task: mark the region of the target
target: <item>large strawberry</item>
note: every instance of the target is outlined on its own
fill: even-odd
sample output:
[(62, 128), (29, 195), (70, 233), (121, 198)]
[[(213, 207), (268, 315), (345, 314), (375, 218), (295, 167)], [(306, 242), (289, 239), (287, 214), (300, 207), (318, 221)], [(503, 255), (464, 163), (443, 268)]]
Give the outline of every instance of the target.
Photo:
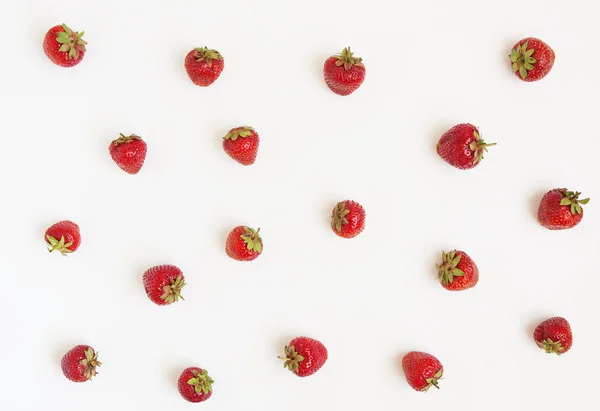
[(232, 158), (241, 164), (246, 166), (251, 165), (255, 162), (257, 156), (259, 144), (259, 135), (252, 127), (246, 126), (232, 128), (223, 138), (223, 147), (226, 153)]
[(334, 233), (343, 238), (352, 238), (358, 235), (364, 230), (365, 226), (366, 213), (363, 207), (357, 202), (350, 200), (346, 200), (336, 204), (332, 212), (331, 219), (331, 226)]
[(43, 43), (43, 48), (45, 53), (52, 62), (61, 67), (72, 67), (80, 63), (85, 55), (87, 42), (82, 39), (84, 33), (73, 32), (67, 25), (63, 24), (52, 27), (46, 34)]
[(143, 282), (148, 298), (158, 305), (169, 305), (181, 299), (185, 299), (181, 295), (181, 291), (186, 284), (184, 276), (182, 272), (178, 267), (171, 265), (160, 265), (148, 269), (143, 275)]
[(570, 350), (573, 341), (573, 337), (570, 325), (566, 319), (561, 317), (553, 317), (544, 321), (537, 326), (534, 331), (534, 339), (539, 347), (543, 349), (547, 353), (554, 353), (560, 356)]
[(255, 230), (246, 226), (236, 226), (229, 234), (226, 241), (226, 252), (229, 257), (239, 261), (251, 261), (257, 258), (262, 253), (263, 247), (263, 243), (260, 234), (260, 228)]
[(521, 40), (515, 44), (511, 51), (510, 58), (512, 65), (513, 72), (522, 80), (526, 82), (531, 82), (539, 80), (545, 77), (551, 70), (555, 61), (555, 53), (549, 46), (540, 39), (530, 37)]
[(443, 366), (437, 358), (427, 353), (412, 351), (405, 355), (402, 360), (402, 366), (408, 383), (414, 390), (425, 392), (432, 386), (433, 386), (439, 389), (438, 382), (442, 377), (443, 373)]
[(558, 230), (569, 229), (579, 224), (583, 217), (583, 209), (580, 204), (587, 204), (590, 199), (579, 199), (581, 192), (575, 192), (562, 188), (559, 188), (548, 191), (542, 198), (538, 211), (538, 220), (543, 227), (552, 230)]
[(195, 48), (188, 53), (185, 59), (184, 65), (188, 75), (194, 84), (204, 87), (211, 85), (222, 73), (224, 66), (224, 60), (222, 56), (218, 51), (204, 47), (200, 48)]
[(486, 143), (481, 137), (477, 128), (471, 124), (463, 123), (455, 126), (442, 135), (436, 146), (437, 152), (446, 162), (455, 167), (462, 170), (469, 169), (476, 167), (483, 158), (484, 153), (488, 147), (496, 145), (496, 143)]
[(205, 401), (209, 399), (213, 392), (212, 385), (215, 381), (209, 376), (207, 371), (197, 367), (189, 367), (182, 372), (178, 380), (178, 388), (179, 392), (184, 399), (190, 402), (196, 403)]
[(68, 220), (64, 220), (54, 224), (47, 229), (44, 236), (50, 252), (59, 251), (64, 256), (77, 250), (81, 242), (80, 230), (78, 225)]
[(468, 289), (473, 287), (477, 284), (479, 276), (478, 268), (471, 258), (465, 252), (458, 250), (454, 250), (448, 253), (442, 251), (442, 263), (436, 265), (440, 282), (445, 289), (453, 291), (459, 291)]
[(306, 377), (315, 373), (324, 365), (328, 358), (328, 352), (325, 346), (320, 342), (314, 339), (307, 337), (297, 337), (290, 342), (285, 348), (285, 357), (277, 357), (284, 360), (284, 367), (287, 368), (299, 377)]
[(74, 382), (84, 382), (90, 380), (97, 375), (97, 368), (102, 364), (98, 359), (98, 355), (93, 348), (87, 345), (77, 345), (66, 353), (61, 360), (61, 367), (65, 377)]
[(142, 139), (142, 138), (134, 134), (127, 136), (120, 134), (120, 137), (112, 141), (109, 148), (110, 155), (115, 162), (121, 169), (129, 174), (137, 174), (140, 170), (144, 163), (147, 151), (147, 145)]
[(365, 78), (366, 70), (361, 58), (354, 56), (349, 47), (346, 47), (340, 54), (329, 57), (324, 64), (324, 76), (327, 86), (335, 93), (339, 95), (345, 96), (350, 94), (360, 87)]

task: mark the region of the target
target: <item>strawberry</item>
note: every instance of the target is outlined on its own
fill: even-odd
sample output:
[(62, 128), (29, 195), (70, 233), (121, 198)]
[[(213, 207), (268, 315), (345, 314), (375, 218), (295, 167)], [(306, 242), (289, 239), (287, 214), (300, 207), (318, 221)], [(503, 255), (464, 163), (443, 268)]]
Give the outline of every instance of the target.
[(261, 228), (257, 230), (244, 226), (236, 226), (229, 234), (226, 241), (226, 252), (229, 257), (239, 261), (251, 261), (257, 258), (262, 252), (263, 246), (262, 239), (259, 233)]
[(284, 361), (284, 367), (287, 368), (299, 377), (306, 377), (315, 373), (324, 365), (328, 358), (328, 353), (326, 347), (320, 342), (314, 339), (306, 337), (297, 337), (290, 342), (285, 348), (285, 357), (277, 357)]
[(573, 337), (570, 325), (566, 319), (561, 317), (553, 317), (544, 321), (537, 326), (534, 331), (534, 339), (539, 347), (545, 350), (546, 353), (554, 353), (558, 355), (561, 355), (569, 351), (572, 345)]
[(473, 168), (477, 166), (483, 158), (484, 151), (487, 151), (487, 147), (496, 145), (496, 143), (487, 144), (481, 137), (477, 128), (471, 124), (466, 123), (456, 125), (442, 135), (436, 146), (437, 152), (441, 157), (445, 161), (456, 168), (464, 170)]
[(208, 400), (211, 396), (213, 391), (212, 386), (214, 380), (209, 376), (207, 371), (197, 367), (188, 367), (181, 374), (178, 381), (178, 390), (182, 397), (187, 401), (196, 403)]
[(179, 298), (184, 299), (181, 295), (181, 291), (186, 284), (184, 276), (182, 272), (178, 267), (171, 265), (160, 265), (148, 269), (143, 275), (143, 282), (148, 298), (158, 305), (168, 305), (179, 300)]
[(581, 204), (587, 204), (590, 199), (579, 199), (581, 192), (575, 192), (562, 188), (557, 188), (547, 192), (542, 199), (538, 211), (538, 220), (542, 226), (550, 230), (556, 230), (569, 229), (579, 224), (583, 217), (583, 211)]
[(120, 134), (120, 137), (112, 141), (109, 147), (109, 151), (112, 158), (120, 168), (129, 174), (137, 174), (140, 170), (144, 163), (147, 151), (147, 145), (142, 139), (142, 138), (134, 134), (127, 136)]
[(448, 253), (442, 251), (442, 264), (436, 265), (440, 282), (445, 289), (453, 291), (459, 291), (468, 289), (473, 287), (478, 283), (479, 274), (477, 266), (464, 251), (454, 250)]
[(77, 250), (80, 244), (81, 240), (80, 230), (78, 225), (68, 220), (64, 220), (54, 224), (47, 229), (44, 236), (50, 252), (57, 250), (64, 256)]
[(405, 355), (402, 360), (402, 366), (408, 383), (414, 390), (425, 392), (432, 386), (433, 386), (439, 389), (438, 382), (442, 377), (443, 373), (443, 366), (437, 358), (427, 353), (412, 351)]
[(63, 67), (72, 67), (80, 63), (85, 55), (87, 42), (82, 39), (84, 32), (73, 32), (67, 25), (63, 24), (52, 27), (46, 34), (43, 43), (43, 48), (46, 55), (54, 64)]
[(246, 126), (232, 128), (223, 138), (223, 147), (226, 153), (232, 158), (241, 164), (246, 166), (251, 165), (255, 162), (257, 155), (259, 144), (259, 135), (252, 127)]
[(324, 76), (327, 86), (335, 93), (339, 95), (345, 96), (350, 94), (360, 87), (364, 80), (366, 73), (366, 69), (361, 58), (352, 56), (354, 53), (350, 51), (350, 47), (346, 47), (340, 54), (329, 57), (324, 64)]
[(350, 200), (346, 200), (336, 204), (332, 212), (331, 219), (331, 226), (334, 233), (343, 238), (352, 238), (364, 231), (366, 214), (364, 208), (357, 202)]
[(204, 87), (211, 85), (220, 75), (224, 67), (224, 60), (222, 56), (218, 51), (204, 47), (200, 48), (195, 48), (188, 53), (185, 59), (184, 65), (188, 75), (194, 84)]
[(530, 37), (521, 40), (515, 44), (509, 56), (512, 64), (512, 68), (517, 77), (526, 82), (531, 82), (539, 80), (545, 77), (551, 70), (554, 64), (555, 58), (555, 53), (547, 44), (536, 38)]
[(74, 382), (84, 382), (90, 380), (97, 375), (97, 367), (101, 366), (101, 362), (98, 359), (98, 353), (95, 352), (93, 348), (87, 345), (77, 345), (69, 351), (62, 357), (61, 364), (62, 371), (66, 378)]

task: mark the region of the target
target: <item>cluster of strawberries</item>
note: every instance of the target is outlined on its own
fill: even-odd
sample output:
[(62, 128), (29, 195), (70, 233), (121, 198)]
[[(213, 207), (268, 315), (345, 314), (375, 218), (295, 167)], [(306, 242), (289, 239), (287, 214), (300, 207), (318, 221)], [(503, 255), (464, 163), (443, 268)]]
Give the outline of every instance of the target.
[[(442, 135), (437, 144), (437, 154), (450, 165), (462, 170), (471, 169), (479, 165), (487, 148), (496, 144), (484, 142), (476, 126), (466, 123), (456, 125)], [(583, 219), (582, 205), (588, 204), (589, 199), (579, 199), (580, 193), (558, 187), (546, 193), (541, 200), (538, 212), (538, 219), (541, 225), (551, 230), (570, 229)], [(509, 56), (513, 71), (522, 81), (529, 82), (540, 80), (550, 72), (555, 60), (554, 51), (540, 39), (526, 38), (515, 44)], [(336, 94), (346, 96), (358, 89), (364, 81), (366, 70), (361, 58), (355, 56), (348, 46), (339, 54), (328, 58), (324, 65), (325, 84)], [(186, 283), (182, 271), (174, 265), (160, 265), (148, 269), (143, 275), (143, 284), (148, 298), (157, 305), (169, 305), (183, 298), (181, 293)], [(44, 40), (44, 51), (51, 61), (62, 67), (72, 67), (80, 63), (84, 57), (87, 43), (83, 39), (83, 33), (74, 32), (64, 24), (49, 29)], [(460, 291), (475, 287), (479, 278), (479, 270), (469, 255), (460, 249), (442, 253), (442, 261), (437, 267), (440, 284), (447, 290)], [(328, 351), (320, 341), (306, 337), (297, 337), (285, 347), (284, 366), (298, 376), (305, 377), (314, 374), (326, 363)], [(417, 391), (426, 391), (432, 386), (438, 388), (438, 381), (443, 377), (443, 367), (439, 360), (431, 354), (413, 351), (404, 356), (402, 364), (408, 384)], [(192, 49), (185, 58), (184, 66), (192, 82), (198, 86), (207, 87), (217, 80), (224, 68), (224, 57), (217, 51), (205, 47)], [(120, 168), (130, 174), (137, 174), (143, 166), (147, 150), (146, 144), (140, 136), (120, 134), (109, 146), (110, 156)], [(572, 347), (572, 335), (569, 323), (563, 317), (553, 317), (541, 323), (534, 331), (534, 339), (538, 346), (549, 353), (564, 354)], [(233, 159), (246, 166), (252, 165), (256, 160), (259, 144), (259, 135), (252, 127), (242, 126), (231, 129), (223, 138), (223, 150)], [(101, 363), (92, 346), (78, 345), (65, 354), (61, 364), (64, 375), (72, 381), (83, 382), (92, 379)], [(331, 227), (333, 232), (343, 238), (352, 238), (364, 231), (366, 212), (360, 204), (350, 199), (337, 203), (331, 214)], [(264, 245), (259, 231), (246, 226), (237, 226), (227, 236), (225, 249), (228, 256), (238, 261), (252, 261), (262, 254)], [(181, 395), (192, 403), (204, 401), (212, 395), (213, 380), (205, 369), (190, 367), (182, 371), (178, 384)], [(77, 250), (82, 240), (78, 225), (70, 221), (61, 221), (49, 227), (44, 236), (50, 251), (58, 251), (65, 256)]]

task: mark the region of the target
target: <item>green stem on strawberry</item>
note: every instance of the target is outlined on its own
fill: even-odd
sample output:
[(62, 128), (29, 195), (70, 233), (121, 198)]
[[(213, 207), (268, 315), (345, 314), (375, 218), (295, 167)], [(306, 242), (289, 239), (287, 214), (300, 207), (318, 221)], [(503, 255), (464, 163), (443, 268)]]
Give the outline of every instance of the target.
[(260, 236), (260, 227), (256, 231), (248, 227), (244, 227), (245, 233), (240, 236), (243, 241), (244, 241), (246, 245), (248, 250), (252, 250), (258, 253), (262, 253), (262, 240)]
[(442, 379), (442, 373), (443, 373), (442, 369), (441, 369), (436, 372), (434, 376), (430, 378), (427, 378), (426, 381), (428, 385), (424, 387), (422, 391), (426, 391), (432, 386), (433, 386), (437, 389), (439, 389), (440, 388), (438, 384), (439, 380)]
[(532, 57), (535, 50), (533, 49), (527, 50), (528, 45), (528, 41), (521, 45), (511, 50), (510, 58), (512, 63), (512, 68), (515, 73), (518, 71), (522, 79), (524, 80), (527, 78), (528, 72), (534, 69), (533, 65), (538, 61)]
[(582, 194), (579, 192), (568, 191), (565, 189), (561, 189), (563, 196), (560, 202), (560, 206), (570, 206), (570, 210), (571, 214), (582, 214), (582, 209), (581, 204), (585, 205), (589, 203), (590, 199), (588, 198), (579, 200), (579, 196)]
[(474, 131), (473, 133), (475, 140), (470, 143), (469, 148), (474, 154), (473, 164), (479, 163), (483, 158), (484, 152), (487, 152), (487, 147), (495, 146), (498, 143), (487, 143), (483, 140), (478, 132)]
[(564, 351), (564, 347), (562, 345), (560, 341), (555, 342), (553, 341), (549, 338), (546, 339), (538, 342), (537, 341), (538, 346), (543, 349), (544, 349), (546, 353), (551, 353), (560, 354)]
[(353, 66), (364, 67), (362, 62), (362, 58), (358, 57), (354, 57), (354, 53), (350, 51), (350, 47), (346, 47), (340, 54), (335, 56), (337, 59), (336, 66), (343, 66), (345, 70), (350, 70)]
[(436, 264), (436, 268), (438, 269), (438, 275), (442, 283), (445, 285), (451, 284), (454, 280), (454, 277), (459, 277), (464, 276), (464, 272), (456, 267), (461, 259), (462, 255), (456, 255), (456, 250), (447, 253), (442, 251), (442, 264)]
[(181, 294), (181, 291), (186, 284), (184, 280), (180, 274), (176, 279), (171, 279), (170, 284), (163, 287), (163, 293), (160, 298), (168, 304), (178, 301), (180, 299), (185, 300)]

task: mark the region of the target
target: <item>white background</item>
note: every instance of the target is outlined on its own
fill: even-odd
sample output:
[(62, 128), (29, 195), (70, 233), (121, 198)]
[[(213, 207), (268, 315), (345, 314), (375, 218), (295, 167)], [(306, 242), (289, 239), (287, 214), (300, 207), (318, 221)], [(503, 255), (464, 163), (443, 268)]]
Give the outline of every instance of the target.
[[(3, 326), (0, 342), (0, 397), (3, 410), (185, 410), (194, 408), (208, 410), (476, 410), (581, 409), (592, 404), (598, 366), (598, 320), (600, 192), (598, 173), (599, 7), (597, 1), (430, 1), (410, 2), (337, 0), (271, 1), (28, 1), (2, 2), (0, 19), (3, 35), (0, 102), (2, 226), (0, 268), (4, 282), (0, 308)], [(434, 144), (445, 130), (462, 121), (477, 125), (486, 141), (498, 143), (475, 170), (457, 171), (438, 158)], [(556, 187), (568, 187), (592, 198), (581, 224), (573, 230), (552, 233), (539, 226), (534, 215), (542, 193)], [(538, 83), (522, 83), (512, 74), (507, 56), (514, 42), (526, 36), (541, 37), (555, 50), (558, 59), (550, 75)], [(349, 45), (364, 60), (368, 76), (359, 90), (347, 97), (336, 96), (323, 83), (323, 60)], [(54, 66), (42, 53), (42, 40), (48, 28), (63, 22), (86, 34), (89, 49), (81, 65), (68, 70)], [(290, 339), (301, 334), (317, 338), (327, 346), (331, 357), (318, 374), (302, 380), (284, 369), (277, 357)], [(445, 292), (436, 279), (435, 265), (442, 249), (465, 249), (480, 267), (478, 287), (462, 293)], [(144, 270), (155, 264), (176, 264), (186, 275), (185, 302), (158, 308), (147, 299), (140, 279)], [(435, 354), (446, 368), (441, 388), (422, 395), (407, 387), (400, 365), (401, 356), (412, 349)], [(219, 50), (226, 59), (222, 76), (210, 88), (193, 87), (182, 66), (187, 51), (205, 45)], [(568, 318), (574, 331), (574, 348), (562, 357), (545, 355), (530, 336), (536, 323), (556, 314)], [(104, 363), (97, 378), (86, 384), (72, 384), (61, 374), (60, 357), (75, 344), (92, 344)], [(149, 145), (146, 163), (138, 176), (127, 175), (111, 161), (107, 146), (120, 132), (140, 134)], [(246, 168), (231, 160), (221, 149), (221, 138), (232, 126), (253, 125), (262, 139), (256, 164)], [(366, 231), (354, 240), (338, 239), (327, 225), (333, 204), (348, 197), (361, 203), (367, 211)], [(265, 253), (251, 264), (228, 259), (223, 248), (229, 230), (240, 223), (262, 228)], [(215, 380), (213, 397), (203, 404), (191, 405), (179, 397), (175, 384), (181, 369), (190, 366), (205, 367)], [(43, 237), (46, 227), (65, 218), (80, 224), (83, 240), (79, 251), (68, 257), (47, 253)]]

